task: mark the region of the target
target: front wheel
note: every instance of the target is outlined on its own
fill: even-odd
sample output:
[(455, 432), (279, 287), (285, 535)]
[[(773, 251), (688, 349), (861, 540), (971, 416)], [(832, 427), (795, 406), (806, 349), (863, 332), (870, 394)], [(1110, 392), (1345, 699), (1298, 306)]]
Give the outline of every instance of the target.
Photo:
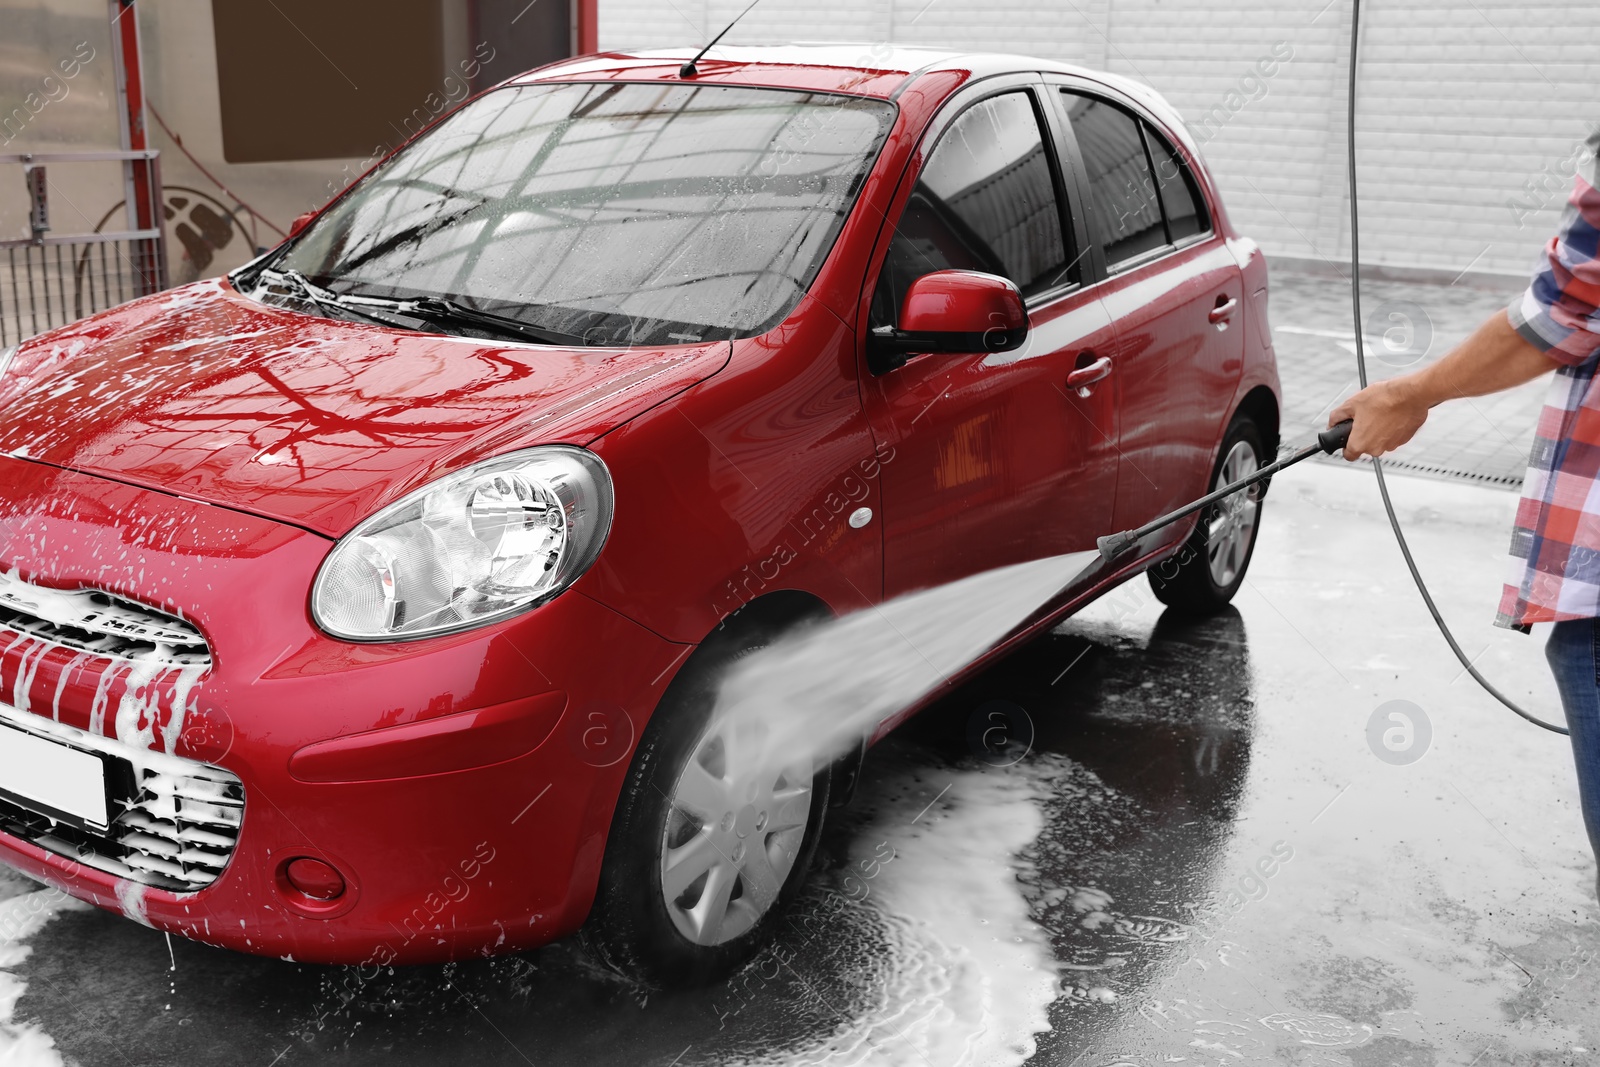
[(807, 755), (762, 771), (740, 767), (741, 750), (758, 741), (744, 725), (721, 719), (712, 722), (700, 736), (665, 802), (666, 820), (657, 854), (660, 900), (680, 936), (696, 948), (713, 950), (735, 943), (755, 930), (775, 906), (794, 872), (812, 826), (815, 768)]
[(697, 985), (720, 978), (751, 958), (768, 939), (781, 911), (799, 891), (817, 843), (828, 800), (830, 771), (803, 754), (776, 766), (752, 758), (760, 749), (760, 725), (715, 715), (716, 688), (724, 666), (763, 645), (766, 638), (754, 634), (729, 648), (714, 651), (686, 670), (654, 714), (637, 751), (615, 815), (594, 907), (583, 934), (586, 945), (608, 967), (650, 988)]
[[(1198, 615), (1214, 615), (1229, 603), (1242, 583), (1254, 549), (1262, 505), (1262, 487), (1258, 485), (1226, 497), (1202, 513), (1199, 522), (1179, 553), (1146, 572), (1156, 598), (1178, 611)], [(1265, 453), (1260, 430), (1248, 416), (1236, 416), (1226, 433), (1208, 492), (1256, 472)]]

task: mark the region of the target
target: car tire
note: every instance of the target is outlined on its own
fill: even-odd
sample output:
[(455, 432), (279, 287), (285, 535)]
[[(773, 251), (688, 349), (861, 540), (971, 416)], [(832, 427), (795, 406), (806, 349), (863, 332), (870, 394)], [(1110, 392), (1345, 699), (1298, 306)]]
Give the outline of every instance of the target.
[[(647, 989), (688, 988), (721, 979), (754, 956), (769, 938), (782, 913), (800, 890), (814, 856), (828, 802), (831, 766), (812, 767), (809, 779), (787, 767), (778, 781), (755, 785), (762, 794), (750, 802), (735, 767), (716, 766), (717, 732), (727, 724), (713, 715), (718, 682), (728, 665), (770, 643), (777, 630), (759, 627), (734, 636), (713, 635), (671, 685), (647, 727), (635, 752), (613, 820), (595, 901), (581, 935), (585, 946), (603, 965)], [(692, 810), (681, 788), (692, 762), (711, 779), (719, 769), (729, 784), (728, 806), (721, 821)], [(690, 865), (709, 856), (713, 861), (697, 885), (667, 885), (669, 861), (684, 855)], [(716, 900), (706, 898), (714, 883), (721, 889), (732, 878), (723, 915), (715, 916)], [(761, 886), (749, 876), (763, 854), (767, 859)], [(698, 908), (708, 920), (696, 934), (693, 916)], [(802, 779), (810, 797), (803, 802), (794, 795)], [(731, 793), (736, 784), (744, 801), (735, 811)], [(803, 827), (783, 825), (804, 817)], [(764, 798), (783, 808), (763, 808)]]
[[(1153, 566), (1146, 574), (1156, 598), (1176, 611), (1197, 615), (1213, 615), (1227, 606), (1244, 580), (1258, 534), (1265, 485), (1259, 485), (1228, 497), (1204, 511), (1191, 534), (1177, 554)], [(1253, 420), (1243, 414), (1235, 416), (1224, 437), (1207, 491), (1213, 491), (1254, 471), (1267, 458), (1262, 434)]]

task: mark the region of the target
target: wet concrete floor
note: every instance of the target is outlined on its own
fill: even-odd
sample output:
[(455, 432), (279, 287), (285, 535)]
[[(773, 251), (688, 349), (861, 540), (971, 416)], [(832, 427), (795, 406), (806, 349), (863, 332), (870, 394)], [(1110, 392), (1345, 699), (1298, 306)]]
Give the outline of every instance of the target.
[[(1596, 1003), (1600, 917), (1566, 741), (1520, 722), (1475, 688), (1438, 639), (1389, 539), (1369, 474), (1306, 464), (1273, 484), (1258, 552), (1233, 612), (1198, 623), (1165, 615), (1140, 578), (953, 693), (872, 753), (861, 797), (830, 825), (808, 888), (774, 948), (733, 980), (710, 989), (641, 999), (563, 943), (523, 957), (393, 972), (362, 984), (348, 971), (253, 958), (179, 941), (98, 910), (65, 910), (0, 955), (7, 981), (26, 983), (11, 1024), (37, 1056), (87, 1064), (574, 1064), (1031, 1063), (1108, 1067), (1165, 1064), (1439, 1065), (1600, 1062)], [(1532, 638), (1491, 628), (1514, 495), (1460, 484), (1393, 477), (1392, 486), (1428, 578), (1477, 666), (1511, 694), (1559, 718), (1537, 631)], [(16, 877), (0, 886), (20, 909), (32, 885)]]

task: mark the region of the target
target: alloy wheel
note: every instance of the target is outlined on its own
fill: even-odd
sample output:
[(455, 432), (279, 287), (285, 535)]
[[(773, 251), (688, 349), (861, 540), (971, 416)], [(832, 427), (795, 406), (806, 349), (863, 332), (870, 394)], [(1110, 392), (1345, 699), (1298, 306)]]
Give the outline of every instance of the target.
[[(1244, 565), (1254, 538), (1259, 508), (1258, 487), (1250, 487), (1226, 498), (1215, 506), (1208, 521), (1206, 548), (1210, 573), (1217, 586), (1226, 588), (1236, 580)], [(1255, 449), (1248, 441), (1240, 440), (1233, 445), (1220, 467), (1213, 490), (1254, 473), (1259, 466), (1259, 459)]]

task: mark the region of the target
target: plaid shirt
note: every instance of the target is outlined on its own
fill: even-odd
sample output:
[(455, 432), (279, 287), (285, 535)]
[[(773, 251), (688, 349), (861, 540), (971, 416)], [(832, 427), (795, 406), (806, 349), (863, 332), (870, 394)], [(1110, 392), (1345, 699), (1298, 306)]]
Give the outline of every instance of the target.
[(1525, 630), (1531, 623), (1600, 617), (1600, 388), (1594, 387), (1600, 349), (1600, 181), (1600, 130), (1598, 126), (1588, 141), (1584, 159), (1590, 163), (1590, 177), (1578, 174), (1559, 228), (1542, 253), (1527, 291), (1508, 308), (1508, 319), (1520, 335), (1560, 364), (1539, 419), (1512, 536), (1513, 582), (1506, 584), (1495, 624)]

